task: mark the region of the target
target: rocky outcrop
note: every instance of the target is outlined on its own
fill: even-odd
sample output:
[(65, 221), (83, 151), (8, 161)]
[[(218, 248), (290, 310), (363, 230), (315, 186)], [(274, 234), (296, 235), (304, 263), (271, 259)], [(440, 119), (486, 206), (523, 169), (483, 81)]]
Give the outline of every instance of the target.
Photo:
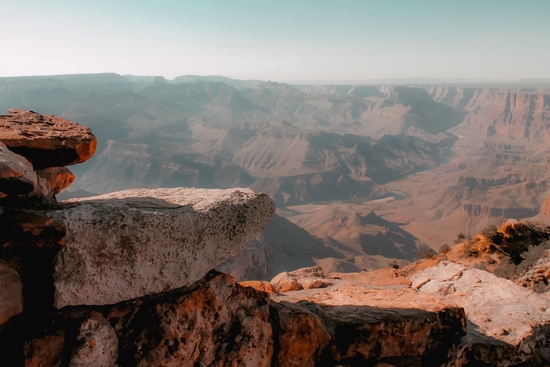
[(460, 366), (470, 363), (484, 363), (494, 366), (508, 366), (535, 360), (547, 341), (547, 335), (550, 335), (550, 311), (548, 307), (548, 298), (518, 286), (511, 281), (500, 278), (491, 273), (448, 262), (443, 262), (435, 266), (417, 273), (411, 278), (414, 288), (419, 289), (421, 293), (441, 296), (450, 301), (464, 308), (468, 320), (466, 336), (462, 339), (453, 364)]
[[(534, 363), (546, 341), (549, 316), (544, 305), (547, 297), (484, 272), (445, 262), (431, 269), (415, 272), (412, 283), (398, 270), (388, 268), (372, 272), (327, 274), (318, 266), (279, 274), (269, 282), (236, 283), (232, 277), (212, 270), (252, 240), (274, 215), (275, 207), (269, 196), (246, 189), (211, 190), (178, 188), (166, 189), (137, 189), (57, 203), (54, 196), (75, 178), (66, 168), (39, 161), (28, 148), (22, 158), (1, 145), (0, 183), (10, 182), (0, 201), (0, 366), (53, 367), (128, 366), (334, 366), (339, 365), (416, 366), (509, 365), (522, 362)], [(39, 147), (54, 147), (60, 135), (67, 146), (87, 139), (92, 133), (70, 123), (63, 125), (68, 129), (57, 135), (36, 132), (44, 121), (56, 126), (56, 118), (46, 118), (32, 112), (11, 111), (10, 119), (18, 118), (26, 125), (26, 137), (45, 136), (52, 140)], [(548, 237), (514, 224), (498, 234), (502, 249), (513, 261), (520, 251), (506, 240), (512, 231), (535, 242)], [(494, 323), (476, 308), (487, 309), (500, 303), (507, 304), (494, 312)], [(69, 164), (67, 150), (61, 148), (55, 164)], [(529, 303), (521, 315), (518, 299)], [(510, 325), (500, 327), (509, 317)]]
[(80, 163), (86, 161), (94, 154), (97, 143), (96, 139), (89, 128), (80, 125), (55, 116), (44, 116), (35, 112), (16, 109), (9, 109), (9, 115), (0, 115), (0, 140), (12, 151), (23, 156), (31, 162), (35, 168), (56, 167)]
[(542, 252), (541, 256), (536, 260), (534, 264), (528, 267), (524, 273), (520, 275), (516, 281), (518, 285), (531, 289), (538, 293), (547, 293), (550, 289), (550, 251), (548, 248), (550, 245), (549, 243)]
[(25, 158), (12, 152), (0, 141), (0, 199), (13, 195), (26, 194), (34, 190), (37, 184), (37, 177), (35, 172), (33, 171), (32, 166)]
[[(291, 291), (272, 296), (272, 311), (276, 327), (280, 329), (276, 343), (277, 362), (282, 366), (342, 365), (388, 364), (398, 366), (442, 365), (465, 332), (466, 322), (463, 309), (437, 296), (427, 296), (410, 287), (411, 282), (392, 268), (360, 273), (334, 273), (324, 278), (319, 268), (312, 267), (294, 273), (293, 278), (298, 284), (312, 284), (307, 290)], [(279, 276), (271, 284), (276, 288)], [(315, 286), (311, 282), (312, 278), (318, 281)]]
[(498, 178), (488, 177), (476, 177), (460, 176), (458, 180), (458, 185), (462, 186), (466, 186), (473, 189), (476, 188), (486, 189), (494, 186), (498, 186), (506, 184), (514, 184), (522, 181), (517, 175), (509, 175), (507, 176)]
[(64, 209), (46, 213), (64, 226), (67, 232), (66, 242), (55, 260), (53, 274), (55, 292), (54, 305), (58, 308), (70, 305), (94, 305), (111, 304), (184, 286), (200, 279), (209, 271), (241, 249), (259, 233), (274, 215), (275, 207), (268, 195), (255, 193), (249, 189), (214, 190), (178, 188), (174, 189), (130, 190), (67, 202)]
[(23, 288), (20, 276), (15, 269), (10, 266), (4, 261), (0, 259), (0, 325), (4, 324), (7, 320), (23, 311)]

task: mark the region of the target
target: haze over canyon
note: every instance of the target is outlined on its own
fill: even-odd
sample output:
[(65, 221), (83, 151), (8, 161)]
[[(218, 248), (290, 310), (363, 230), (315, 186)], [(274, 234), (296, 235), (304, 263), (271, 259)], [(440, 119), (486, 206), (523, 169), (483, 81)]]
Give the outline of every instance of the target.
[(76, 180), (72, 187), (58, 195), (58, 199), (111, 192), (130, 188), (187, 187), (214, 188), (248, 187), (268, 194), (277, 204), (277, 215), (264, 231), (245, 249), (218, 268), (240, 279), (270, 279), (282, 271), (318, 264), (325, 271), (356, 271), (394, 265), (402, 266), (455, 240), (457, 234), (474, 235), (492, 223), (498, 225), (510, 218), (546, 220), (550, 214), (550, 205), (545, 204), (550, 188), (549, 142), (550, 138), (550, 80), (526, 80), (512, 83), (332, 85), (292, 85), (254, 80), (237, 80), (221, 77), (184, 76), (169, 80), (159, 77), (106, 74), (87, 74), (40, 77), (0, 78), (0, 111), (15, 107), (59, 116), (89, 126), (98, 139), (97, 153), (89, 161), (74, 168)]

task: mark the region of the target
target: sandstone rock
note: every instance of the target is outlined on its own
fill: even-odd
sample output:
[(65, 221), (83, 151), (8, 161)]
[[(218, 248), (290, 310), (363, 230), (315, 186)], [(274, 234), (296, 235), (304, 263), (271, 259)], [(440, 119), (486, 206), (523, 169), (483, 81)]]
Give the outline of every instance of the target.
[(515, 284), (509, 280), (498, 277), (488, 272), (449, 262), (442, 262), (436, 266), (419, 272), (412, 276), (413, 283), (418, 283), (418, 279), (423, 279), (419, 288), (421, 293), (441, 296), (448, 300), (464, 307), (468, 321), (468, 333), (464, 338), (457, 354), (460, 363), (486, 363), (491, 366), (508, 366), (527, 361), (540, 353), (541, 348), (547, 341), (547, 335), (550, 335), (550, 309), (548, 309), (548, 298)]
[(55, 335), (50, 335), (34, 339), (25, 343), (24, 348), (25, 367), (60, 367), (61, 364), (64, 340), (63, 336)]
[(538, 293), (544, 293), (550, 291), (550, 250), (546, 249), (538, 260), (517, 279), (516, 284), (533, 290)]
[(35, 189), (37, 182), (37, 178), (32, 166), (25, 158), (20, 155), (14, 153), (7, 148), (5, 144), (0, 141), (0, 198), (13, 195), (27, 194)]
[(77, 339), (79, 345), (73, 352), (69, 365), (69, 367), (88, 367), (93, 366), (116, 367), (116, 362), (118, 358), (118, 338), (111, 324), (99, 313), (94, 313), (80, 325), (79, 332)]
[(217, 366), (270, 367), (273, 353), (273, 341), (272, 330), (268, 320), (269, 310), (267, 294), (248, 287), (240, 287), (230, 276), (212, 271), (203, 279), (188, 289), (178, 289), (161, 296), (122, 303), (112, 308), (108, 317), (113, 324), (121, 342), (119, 364), (123, 366), (136, 366), (140, 367), (157, 366), (169, 367), (190, 366)]
[(97, 143), (96, 139), (89, 128), (82, 126), (59, 117), (41, 115), (35, 112), (15, 109), (9, 109), (9, 115), (0, 115), (0, 140), (12, 151), (25, 157), (38, 169), (49, 167), (57, 167), (84, 162), (94, 154)]
[(50, 199), (61, 192), (65, 188), (69, 186), (74, 182), (75, 178), (74, 174), (66, 167), (49, 167), (36, 172), (38, 179), (38, 188), (40, 196)]
[(272, 286), (269, 282), (265, 281), (245, 281), (243, 282), (239, 282), (239, 286), (240, 285), (244, 287), (250, 287), (255, 289), (256, 290), (268, 293), (274, 293), (274, 290)]
[(55, 291), (54, 305), (58, 308), (70, 305), (97, 305), (110, 304), (184, 286), (200, 279), (209, 271), (242, 248), (258, 234), (274, 215), (275, 207), (271, 199), (265, 194), (257, 194), (248, 189), (210, 190), (201, 189), (176, 188), (147, 190), (141, 189), (129, 190), (90, 198), (69, 200), (65, 209), (48, 212), (52, 217), (62, 222), (67, 231), (65, 245), (56, 258), (53, 274)]
[(290, 276), (288, 272), (282, 272), (273, 278), (270, 282), (273, 288), (274, 292), (281, 293), (298, 290), (302, 289), (302, 287), (298, 281), (294, 278)]
[(277, 361), (279, 367), (296, 366), (309, 366), (313, 367), (317, 361), (321, 360), (322, 353), (331, 340), (331, 336), (326, 329), (320, 317), (304, 308), (290, 303), (284, 302), (280, 304), (272, 301), (270, 309), (271, 318), (278, 336), (278, 348)]
[(23, 294), (22, 296), (23, 286), (19, 274), (3, 260), (0, 260), (0, 325), (2, 325), (12, 317), (22, 312), (23, 310)]
[[(278, 303), (272, 306), (274, 322), (281, 329), (277, 332), (279, 349), (276, 351), (280, 365), (311, 366), (321, 362), (327, 365), (361, 365), (378, 362), (401, 366), (442, 364), (467, 330), (464, 310), (441, 297), (423, 294), (412, 289), (409, 281), (392, 268), (371, 272), (344, 274), (332, 274), (322, 279), (334, 283), (322, 289), (308, 289), (292, 292), (272, 295), (272, 300)], [(310, 344), (304, 343), (305, 338), (311, 340)]]

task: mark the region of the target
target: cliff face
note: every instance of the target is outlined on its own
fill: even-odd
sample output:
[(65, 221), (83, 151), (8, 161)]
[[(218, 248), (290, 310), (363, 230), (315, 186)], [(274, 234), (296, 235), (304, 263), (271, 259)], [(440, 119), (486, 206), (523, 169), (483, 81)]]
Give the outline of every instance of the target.
[(550, 137), (550, 91), (543, 88), (476, 88), (454, 87), (428, 87), (428, 91), (434, 100), (460, 110), (468, 111), (461, 126), (455, 130), (459, 134), (481, 134), (488, 137), (493, 136), (506, 139), (537, 141), (548, 141)]
[(481, 216), (489, 218), (523, 218), (530, 217), (534, 216), (538, 214), (540, 209), (538, 207), (530, 208), (502, 208), (483, 205), (467, 204), (463, 204), (462, 211), (466, 213), (470, 216)]

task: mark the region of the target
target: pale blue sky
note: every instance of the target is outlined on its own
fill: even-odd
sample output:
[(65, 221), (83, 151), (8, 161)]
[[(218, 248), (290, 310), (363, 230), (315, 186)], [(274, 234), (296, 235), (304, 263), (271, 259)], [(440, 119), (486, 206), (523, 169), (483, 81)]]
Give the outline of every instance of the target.
[(345, 80), (395, 78), (458, 78), (491, 79), (550, 78), (550, 0), (436, 0), (378, 0), (333, 1), (323, 0), (253, 0), (160, 0), (154, 1), (120, 0), (0, 0), (2, 19), (0, 23), (0, 76), (39, 75), (106, 72), (140, 75), (162, 75), (168, 78), (186, 74), (223, 75), (235, 78), (282, 80)]

